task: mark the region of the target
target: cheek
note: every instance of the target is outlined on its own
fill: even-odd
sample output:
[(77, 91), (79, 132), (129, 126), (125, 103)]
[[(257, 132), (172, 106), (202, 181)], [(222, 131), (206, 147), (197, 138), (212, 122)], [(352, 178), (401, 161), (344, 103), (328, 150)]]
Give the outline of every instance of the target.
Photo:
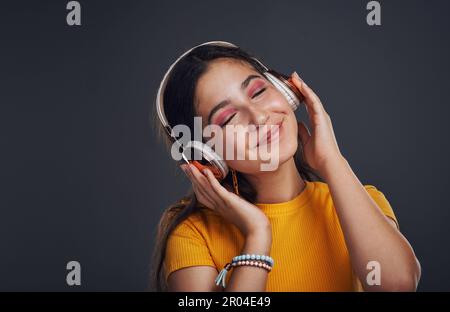
[(247, 159), (246, 156), (248, 148), (248, 141), (246, 138), (246, 133), (245, 129), (238, 126), (235, 127), (230, 125), (229, 127), (224, 127), (223, 138), (223, 151), (225, 160)]
[(298, 126), (296, 117), (293, 111), (291, 109), (285, 122), (284, 134), (283, 132), (284, 137), (280, 144), (281, 146), (281, 150), (283, 154), (295, 154), (296, 151), (298, 146)]
[[(254, 174), (260, 171), (260, 161), (256, 152), (256, 150), (249, 148), (248, 136), (245, 136), (246, 130), (240, 130), (239, 126), (235, 132), (229, 128), (224, 131), (223, 140), (223, 156), (229, 166), (241, 172), (250, 174)], [(244, 142), (245, 138), (245, 145), (239, 142)]]
[(267, 100), (270, 105), (271, 110), (278, 111), (284, 111), (291, 110), (290, 106), (287, 100), (284, 96), (284, 95), (279, 92), (275, 87), (273, 87), (268, 95)]
[(297, 137), (298, 133), (298, 122), (295, 113), (290, 109), (287, 115), (286, 122), (287, 120), (287, 123), (286, 132), (291, 136)]

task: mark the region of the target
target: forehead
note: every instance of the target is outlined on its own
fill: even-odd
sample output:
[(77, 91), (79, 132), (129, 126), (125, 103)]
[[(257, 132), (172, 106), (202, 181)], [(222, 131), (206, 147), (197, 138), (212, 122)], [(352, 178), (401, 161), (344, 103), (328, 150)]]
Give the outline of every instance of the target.
[(249, 74), (259, 74), (251, 65), (243, 61), (227, 58), (219, 58), (209, 63), (206, 71), (199, 79), (196, 86), (195, 97), (195, 104), (198, 115), (206, 115), (213, 106), (223, 100), (229, 97), (232, 97), (234, 93), (239, 91), (240, 86), (242, 82)]

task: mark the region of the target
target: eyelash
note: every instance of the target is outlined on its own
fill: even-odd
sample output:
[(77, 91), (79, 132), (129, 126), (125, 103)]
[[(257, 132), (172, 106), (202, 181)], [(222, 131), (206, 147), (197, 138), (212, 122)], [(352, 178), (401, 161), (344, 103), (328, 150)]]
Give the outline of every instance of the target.
[(221, 127), (223, 127), (237, 114), (235, 113), (233, 114), (232, 114), (230, 118), (227, 119), (227, 121), (221, 124)]
[(262, 88), (262, 89), (255, 93), (252, 97), (252, 99), (261, 94), (266, 90), (266, 88)]
[[(252, 99), (258, 96), (264, 92), (265, 92), (266, 88), (262, 88), (262, 89), (255, 93), (252, 97)], [(227, 121), (221, 124), (221, 127), (224, 127), (227, 123), (231, 121), (231, 120), (236, 114), (235, 112), (231, 117), (227, 119)]]

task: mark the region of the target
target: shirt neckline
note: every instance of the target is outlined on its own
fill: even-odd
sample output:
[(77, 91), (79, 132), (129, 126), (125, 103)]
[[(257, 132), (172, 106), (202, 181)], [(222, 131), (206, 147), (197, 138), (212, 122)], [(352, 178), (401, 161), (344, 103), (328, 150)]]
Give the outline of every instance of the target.
[(304, 180), (305, 184), (305, 188), (297, 195), (292, 199), (288, 201), (277, 203), (256, 203), (255, 205), (261, 209), (267, 216), (274, 216), (290, 214), (293, 212), (297, 211), (307, 204), (313, 193), (315, 187), (313, 182), (308, 181)]

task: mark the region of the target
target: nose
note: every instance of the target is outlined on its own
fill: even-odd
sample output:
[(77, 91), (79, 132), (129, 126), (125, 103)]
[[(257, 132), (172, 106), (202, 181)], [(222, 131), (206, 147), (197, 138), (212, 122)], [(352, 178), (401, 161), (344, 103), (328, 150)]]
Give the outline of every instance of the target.
[(249, 107), (250, 122), (255, 125), (257, 126), (261, 125), (265, 125), (270, 116), (269, 117), (269, 113), (265, 110), (259, 108), (255, 106), (253, 106)]

